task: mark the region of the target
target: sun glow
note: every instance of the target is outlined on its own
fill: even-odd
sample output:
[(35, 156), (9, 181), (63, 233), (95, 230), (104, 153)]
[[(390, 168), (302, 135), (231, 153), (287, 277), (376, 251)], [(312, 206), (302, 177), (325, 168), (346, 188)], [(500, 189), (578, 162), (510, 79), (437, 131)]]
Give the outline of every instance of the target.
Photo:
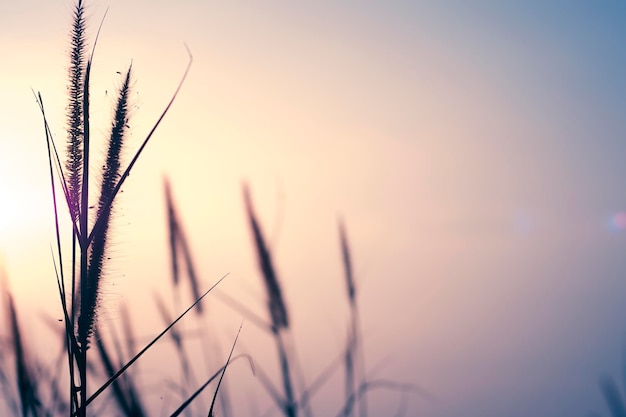
[(0, 183), (0, 194), (3, 195), (2, 203), (0, 206), (0, 241), (4, 245), (9, 244), (12, 237), (19, 228), (18, 224), (22, 222), (19, 211), (17, 206), (17, 202), (12, 194), (3, 190)]
[(3, 237), (8, 234), (16, 220), (18, 219), (19, 215), (18, 211), (16, 207), (16, 202), (13, 194), (6, 185), (0, 182), (0, 195), (2, 195), (2, 202), (0, 205), (0, 241), (4, 241)]
[(0, 245), (5, 246), (15, 244), (21, 237), (28, 236), (42, 226), (42, 222), (46, 220), (45, 212), (44, 208), (47, 204), (41, 191), (28, 187), (22, 187), (23, 184), (11, 184), (4, 181), (0, 183), (0, 194), (2, 197), (0, 205)]

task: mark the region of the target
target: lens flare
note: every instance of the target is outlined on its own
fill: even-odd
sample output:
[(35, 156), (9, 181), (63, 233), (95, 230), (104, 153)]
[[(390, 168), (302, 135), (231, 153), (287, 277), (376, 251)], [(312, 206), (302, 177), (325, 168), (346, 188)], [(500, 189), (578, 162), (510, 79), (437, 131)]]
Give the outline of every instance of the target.
[(626, 212), (622, 211), (622, 212), (615, 213), (611, 218), (609, 222), (609, 229), (613, 231), (619, 231), (626, 230)]

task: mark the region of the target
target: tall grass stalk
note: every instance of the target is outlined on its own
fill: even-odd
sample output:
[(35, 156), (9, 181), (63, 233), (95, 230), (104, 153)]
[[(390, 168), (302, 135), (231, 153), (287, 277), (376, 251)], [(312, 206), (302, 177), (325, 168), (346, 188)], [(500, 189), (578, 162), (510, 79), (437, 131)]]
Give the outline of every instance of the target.
[(295, 417), (298, 411), (288, 358), (283, 337), (289, 326), (288, 314), (276, 273), (272, 261), (271, 256), (255, 214), (248, 186), (244, 182), (243, 189), (245, 208), (251, 230), (259, 264), (267, 294), (267, 304), (271, 320), (272, 330), (277, 347), (285, 397), (283, 407), (283, 411), (287, 417)]
[[(86, 25), (84, 4), (82, 0), (78, 0), (74, 11), (72, 28), (70, 33), (71, 43), (68, 92), (69, 98), (67, 117), (67, 126), (68, 140), (65, 166), (69, 177), (66, 186), (66, 199), (71, 219), (74, 225), (78, 223), (80, 216), (81, 171), (84, 161), (83, 148), (84, 128), (84, 98), (86, 41), (85, 36)], [(74, 332), (74, 320), (76, 313), (76, 282), (77, 272), (75, 267), (76, 263), (77, 243), (78, 235), (72, 232), (72, 244), (71, 299), (70, 303), (71, 309), (70, 322), (66, 326), (66, 330)], [(69, 343), (70, 392), (73, 397), (76, 390), (74, 383), (74, 356), (71, 349), (75, 346)], [(72, 411), (78, 404), (74, 397), (70, 402)], [(62, 256), (59, 248), (59, 263)], [(62, 298), (66, 297), (64, 288)], [(60, 243), (59, 236), (56, 241)]]
[[(168, 233), (168, 244), (170, 251), (170, 259), (175, 306), (180, 303), (180, 286), (181, 282), (179, 257), (182, 257), (187, 279), (191, 292), (192, 299), (198, 299), (199, 293), (200, 281), (195, 264), (190, 245), (180, 219), (173, 196), (169, 180), (165, 177), (164, 184), (164, 191), (167, 215)], [(220, 345), (216, 343), (211, 344), (208, 339), (209, 335), (206, 310), (199, 304), (196, 310), (198, 320), (203, 330), (200, 335), (202, 341), (201, 348), (208, 367), (213, 366), (212, 357), (221, 353)], [(226, 385), (221, 388), (219, 397), (223, 415), (227, 417), (231, 415), (231, 409), (229, 391)], [(188, 385), (191, 374), (185, 369), (191, 369), (183, 366), (184, 385)], [(176, 343), (179, 354), (185, 353), (181, 338)], [(160, 304), (159, 309), (163, 317), (165, 310), (163, 301), (157, 300)]]
[[(168, 238), (170, 250), (170, 256), (173, 286), (177, 291), (180, 281), (179, 277), (180, 273), (179, 258), (182, 256), (186, 270), (192, 295), (192, 299), (196, 299), (200, 296), (199, 281), (188, 240), (180, 222), (172, 194), (171, 187), (169, 181), (165, 178), (164, 184), (167, 214), (168, 220)], [(195, 312), (200, 316), (203, 312), (202, 305), (200, 304)]]
[[(357, 390), (357, 379), (365, 380), (365, 362), (361, 338), (360, 321), (357, 300), (357, 289), (353, 271), (352, 259), (344, 221), (340, 218), (339, 223), (339, 237), (346, 284), (348, 302), (350, 310), (350, 324), (348, 332), (348, 340), (345, 355), (346, 385), (345, 391), (346, 395), (346, 403), (351, 397)], [(367, 411), (366, 392), (363, 392), (358, 401), (358, 408), (360, 417), (367, 417)], [(350, 409), (349, 417), (353, 414)], [(359, 366), (355, 366), (355, 360)]]
[[(72, 25), (68, 91), (69, 97), (67, 131), (68, 141), (65, 168), (67, 172), (67, 180), (57, 154), (51, 152), (51, 145), (56, 150), (46, 119), (42, 99), (38, 99), (43, 117), (51, 169), (52, 189), (57, 234), (58, 266), (58, 282), (65, 322), (70, 380), (70, 412), (80, 417), (85, 417), (88, 399), (87, 354), (96, 319), (99, 300), (99, 289), (103, 275), (107, 237), (113, 203), (117, 194), (132, 168), (176, 97), (185, 79), (191, 63), (191, 58), (183, 76), (170, 101), (124, 171), (121, 170), (121, 155), (125, 132), (128, 126), (128, 103), (131, 75), (130, 67), (120, 89), (114, 113), (108, 144), (107, 157), (103, 169), (96, 215), (93, 225), (89, 230), (90, 150), (90, 98), (89, 93), (92, 62), (97, 36), (90, 57), (85, 61), (86, 52), (84, 2), (80, 0), (75, 5)], [(72, 244), (71, 287), (68, 304), (62, 260), (61, 244), (54, 177), (53, 164), (57, 169), (57, 177), (61, 182), (72, 226)]]
[(70, 308), (68, 310), (65, 282), (59, 220), (59, 214), (55, 180), (55, 167), (58, 176), (61, 180), (61, 184), (71, 217), (70, 201), (71, 199), (68, 188), (68, 184), (63, 173), (59, 156), (51, 134), (46, 115), (43, 100), (40, 93), (34, 94), (42, 115), (47, 148), (53, 205), (56, 243), (58, 258), (58, 266), (53, 262), (64, 319), (65, 329), (64, 339), (67, 355), (69, 374), (70, 412), (72, 416), (77, 405), (76, 394), (77, 390), (74, 383), (75, 377), (75, 354), (78, 350), (74, 329), (75, 305), (75, 262), (76, 244), (78, 232), (75, 218), (72, 218), (73, 231), (72, 236), (72, 259)]

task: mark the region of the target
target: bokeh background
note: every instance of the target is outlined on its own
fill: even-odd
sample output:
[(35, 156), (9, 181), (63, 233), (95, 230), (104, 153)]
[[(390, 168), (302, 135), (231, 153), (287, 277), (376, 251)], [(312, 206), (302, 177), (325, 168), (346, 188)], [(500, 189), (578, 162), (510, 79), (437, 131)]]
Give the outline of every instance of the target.
[[(129, 305), (137, 332), (148, 337), (163, 325), (155, 319), (153, 293), (166, 293), (170, 281), (162, 179), (168, 176), (205, 286), (230, 273), (221, 288), (260, 314), (265, 314), (264, 295), (243, 208), (241, 184), (247, 180), (273, 252), (294, 326), (294, 336), (307, 378), (312, 378), (343, 349), (348, 316), (337, 229), (338, 216), (345, 218), (354, 258), (368, 369), (377, 377), (419, 385), (433, 394), (436, 400), (410, 394), (406, 415), (492, 417), (608, 414), (597, 384), (601, 375), (621, 376), (626, 327), (626, 185), (626, 75), (626, 5), (621, 2), (550, 1), (282, 2), (139, 1), (87, 1), (91, 41), (108, 7), (95, 55), (92, 81), (93, 133), (105, 137), (115, 90), (131, 61), (135, 75), (129, 151), (142, 141), (172, 93), (187, 63), (186, 42), (195, 60), (183, 90), (127, 182), (119, 203), (100, 321), (117, 326), (121, 306)], [(69, 0), (0, 2), (0, 254), (34, 352), (55, 338), (40, 316), (60, 317), (50, 250), (54, 237), (46, 151), (41, 118), (30, 88), (42, 93), (56, 142), (63, 144), (68, 38), (73, 3)], [(238, 364), (229, 382), (244, 416), (250, 409), (265, 410), (271, 401), (245, 367)], [(242, 330), (239, 350), (251, 352), (268, 371), (274, 368), (273, 341), (248, 322)], [(228, 346), (243, 316), (214, 300), (209, 300), (215, 338)], [(319, 415), (335, 415), (341, 403), (341, 372), (320, 393), (314, 404)], [(400, 402), (397, 392), (377, 391), (370, 397), (371, 415), (393, 415)], [(141, 366), (151, 383), (160, 377), (158, 351)]]

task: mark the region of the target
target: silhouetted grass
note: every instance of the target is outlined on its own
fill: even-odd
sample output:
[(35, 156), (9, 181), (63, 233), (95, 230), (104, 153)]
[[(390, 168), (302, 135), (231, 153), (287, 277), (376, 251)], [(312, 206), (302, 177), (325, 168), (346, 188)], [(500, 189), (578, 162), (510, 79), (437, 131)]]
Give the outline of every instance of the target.
[(81, 186), (81, 172), (83, 161), (82, 141), (83, 137), (83, 102), (84, 80), (86, 46), (85, 33), (86, 26), (84, 4), (79, 0), (74, 10), (73, 22), (70, 36), (71, 42), (68, 94), (69, 94), (67, 131), (68, 135), (67, 156), (65, 166), (69, 176), (67, 185), (69, 197), (69, 207), (71, 218), (77, 221), (79, 214), (79, 197)]
[[(179, 256), (183, 259), (192, 294), (192, 299), (196, 299), (200, 296), (199, 281), (191, 252), (187, 238), (180, 222), (171, 192), (171, 188), (167, 178), (164, 182), (168, 221), (168, 232), (170, 251), (170, 256), (172, 271), (172, 281), (175, 288), (178, 289), (179, 280)], [(195, 311), (199, 314), (203, 314), (201, 303)]]
[[(166, 328), (140, 349), (136, 348), (137, 339), (130, 325), (132, 319), (126, 310), (122, 310), (125, 345), (114, 330), (103, 335), (98, 324), (102, 283), (110, 256), (107, 252), (116, 196), (181, 89), (192, 62), (191, 53), (185, 71), (170, 100), (128, 163), (123, 158), (130, 121), (128, 108), (133, 74), (129, 67), (119, 88), (106, 144), (106, 156), (98, 184), (94, 184), (91, 157), (90, 77), (97, 35), (88, 56), (86, 32), (85, 1), (78, 0), (74, 7), (70, 35), (70, 41), (65, 154), (59, 155), (40, 93), (35, 94), (42, 115), (48, 156), (55, 227), (53, 259), (62, 314), (63, 329), (61, 341), (63, 355), (51, 371), (35, 366), (38, 362), (28, 354), (12, 296), (6, 291), (8, 341), (0, 352), (0, 360), (5, 366), (8, 361), (5, 351), (10, 350), (14, 361), (14, 383), (4, 366), (0, 367), (0, 384), (11, 411), (25, 417), (64, 415), (79, 417), (103, 414), (103, 409), (94, 409), (93, 401), (105, 393), (109, 394), (105, 407), (114, 407), (116, 415), (143, 417), (149, 414), (142, 388), (128, 369), (168, 333), (174, 345), (183, 379), (181, 402), (170, 415), (175, 416), (185, 411), (191, 413), (191, 404), (213, 381), (217, 381), (210, 407), (201, 414), (229, 416), (230, 408), (224, 377), (227, 369), (234, 360), (245, 358), (262, 385), (285, 417), (294, 417), (301, 413), (308, 417), (312, 417), (311, 398), (343, 364), (346, 371), (346, 401), (336, 407), (341, 415), (350, 415), (357, 403), (362, 416), (366, 414), (365, 392), (376, 386), (376, 381), (367, 381), (362, 353), (357, 303), (357, 291), (348, 241), (343, 223), (339, 224), (340, 242), (351, 315), (346, 350), (315, 376), (309, 387), (303, 382), (296, 388), (292, 373), (299, 368), (291, 338), (292, 325), (272, 256), (255, 211), (247, 183), (243, 187), (244, 206), (265, 291), (268, 320), (224, 292), (220, 297), (225, 303), (273, 338), (279, 362), (278, 374), (283, 387), (276, 390), (269, 375), (254, 365), (252, 354), (233, 356), (240, 328), (224, 364), (215, 372), (199, 378), (203, 383), (197, 388), (198, 359), (187, 354), (185, 334), (176, 325), (192, 309), (196, 309), (195, 323), (204, 337), (208, 334), (202, 300), (225, 276), (203, 293), (200, 289), (207, 286), (200, 280), (169, 182), (165, 181), (165, 198), (171, 267), (171, 291), (175, 297), (175, 311), (181, 311), (179, 289), (184, 281), (190, 289), (189, 307), (174, 319), (160, 296), (155, 296), (156, 305)], [(217, 357), (221, 366), (225, 357), (216, 349), (207, 353)], [(65, 214), (71, 225), (69, 230), (61, 230)], [(97, 201), (90, 207), (90, 193), (97, 196)], [(218, 395), (221, 401), (221, 411), (216, 412)], [(64, 255), (68, 242), (72, 248)], [(58, 388), (65, 384), (68, 391)], [(202, 346), (208, 351), (208, 342)], [(14, 385), (15, 395), (9, 388)]]
[[(144, 417), (146, 414), (139, 398), (138, 392), (131, 378), (127, 374), (122, 378), (116, 379), (112, 384), (113, 397), (120, 410), (127, 416)], [(121, 367), (123, 363), (114, 363), (113, 358), (105, 344), (104, 340), (99, 335), (95, 339), (98, 353), (100, 358), (100, 362), (104, 368), (107, 378), (113, 377), (117, 369)], [(120, 353), (118, 350), (118, 357), (120, 357)]]
[(102, 181), (100, 187), (100, 193), (96, 218), (103, 219), (101, 229), (92, 242), (90, 250), (86, 283), (81, 289), (81, 314), (78, 325), (79, 340), (86, 345), (94, 325), (99, 292), (100, 282), (103, 275), (103, 268), (105, 260), (105, 253), (112, 206), (106, 203), (112, 199), (112, 192), (120, 175), (121, 155), (125, 132), (128, 125), (128, 97), (130, 89), (131, 69), (129, 68), (126, 74), (123, 84), (120, 89), (114, 117), (112, 129), (108, 143), (108, 151), (102, 175)]
[(285, 414), (288, 417), (296, 417), (298, 408), (296, 402), (295, 395), (290, 368), (290, 363), (283, 338), (283, 332), (287, 330), (289, 326), (287, 311), (278, 280), (272, 261), (269, 249), (266, 244), (254, 211), (248, 187), (245, 183), (243, 189), (245, 206), (257, 254), (258, 261), (262, 274), (268, 300), (267, 303), (272, 325), (272, 330), (276, 343), (282, 375), (284, 394), (284, 399), (281, 404)]
[(244, 184), (243, 189), (244, 199), (246, 211), (257, 253), (258, 263), (261, 270), (266, 290), (268, 307), (274, 332), (278, 332), (282, 328), (288, 328), (289, 324), (287, 310), (282, 295), (280, 286), (272, 261), (271, 256), (255, 214), (247, 184)]
[[(351, 324), (348, 331), (348, 340), (345, 353), (345, 362), (346, 385), (345, 389), (346, 399), (347, 403), (356, 389), (356, 381), (354, 361), (355, 352), (358, 341), (357, 324), (356, 290), (353, 273), (349, 247), (346, 234), (345, 227), (342, 220), (339, 221), (339, 232), (341, 251), (345, 274), (348, 300), (351, 314)], [(348, 416), (353, 415), (350, 412)]]
[[(75, 6), (71, 33), (70, 72), (68, 116), (68, 142), (65, 169), (69, 172), (65, 176), (47, 121), (41, 95), (37, 96), (43, 116), (50, 163), (59, 266), (54, 265), (59, 275), (57, 279), (64, 315), (70, 384), (70, 413), (82, 417), (87, 415), (88, 394), (87, 353), (95, 326), (99, 300), (99, 290), (106, 258), (105, 254), (112, 207), (116, 196), (130, 171), (177, 95), (189, 69), (189, 64), (178, 87), (164, 110), (126, 168), (122, 171), (121, 153), (129, 120), (128, 111), (131, 74), (130, 67), (119, 91), (110, 133), (106, 160), (104, 164), (95, 220), (89, 230), (90, 140), (90, 76), (95, 43), (90, 56), (85, 60), (85, 37), (86, 27), (83, 1), (79, 0)], [(58, 208), (58, 201), (56, 197), (55, 174), (52, 166), (56, 166), (57, 178), (61, 182), (72, 226), (71, 236), (72, 246), (71, 283), (70, 302), (66, 292)], [(99, 341), (100, 358), (106, 363), (107, 356), (103, 343)], [(109, 374), (115, 375), (109, 362), (106, 367)], [(78, 276), (78, 288), (75, 282)]]
[(30, 415), (35, 416), (39, 415), (41, 411), (42, 405), (38, 392), (37, 383), (30, 365), (30, 361), (27, 358), (21, 330), (18, 320), (16, 308), (11, 294), (7, 291), (6, 295), (8, 310), (9, 325), (11, 337), (11, 344), (14, 357), (16, 381), (21, 407), (21, 415), (25, 417)]

